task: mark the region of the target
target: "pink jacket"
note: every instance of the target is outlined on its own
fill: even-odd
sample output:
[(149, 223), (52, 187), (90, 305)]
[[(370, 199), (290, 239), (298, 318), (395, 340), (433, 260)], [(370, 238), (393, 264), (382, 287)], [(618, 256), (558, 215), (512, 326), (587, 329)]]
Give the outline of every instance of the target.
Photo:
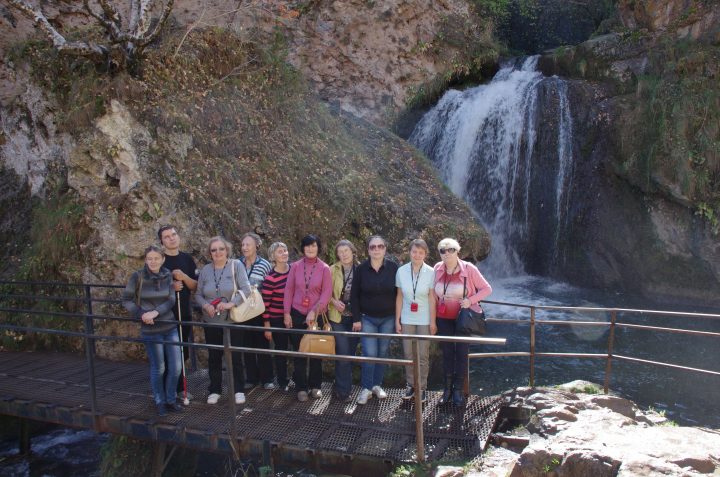
[[(332, 288), (330, 267), (319, 258), (307, 263), (307, 259), (303, 258), (291, 264), (284, 293), (284, 313), (289, 314), (292, 307), (304, 315), (315, 309), (317, 314), (325, 311), (331, 296)], [(306, 294), (305, 283), (305, 278), (309, 279), (307, 294), (309, 301), (309, 306), (303, 306), (302, 301)]]
[[(466, 294), (472, 304), (470, 308), (477, 312), (481, 312), (480, 302), (492, 293), (492, 288), (474, 264), (458, 259), (461, 279), (466, 279), (466, 283), (467, 289)], [(443, 282), (447, 271), (443, 262), (439, 262), (434, 266), (435, 276), (435, 283)], [(436, 299), (440, 299), (436, 293)]]

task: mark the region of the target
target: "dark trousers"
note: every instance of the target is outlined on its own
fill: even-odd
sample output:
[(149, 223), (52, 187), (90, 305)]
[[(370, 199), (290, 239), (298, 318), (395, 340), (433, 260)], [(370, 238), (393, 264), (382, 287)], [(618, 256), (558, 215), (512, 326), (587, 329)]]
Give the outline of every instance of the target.
[[(287, 357), (285, 356), (275, 355), (273, 358), (279, 387), (282, 389), (288, 384), (287, 363)], [(275, 350), (282, 350), (287, 351), (289, 348), (289, 333), (285, 333), (278, 331), (274, 331), (272, 334), (272, 341)], [(285, 328), (284, 323), (282, 318), (270, 318), (270, 324), (272, 328)]]
[[(209, 393), (221, 394), (222, 390), (222, 377), (223, 355), (224, 351), (221, 349), (209, 349), (209, 369), (210, 385), (208, 389)], [(243, 392), (244, 388), (244, 372), (241, 352), (232, 352), (232, 360), (234, 384), (234, 389), (233, 393)], [(218, 327), (205, 327), (206, 344), (223, 345), (223, 329)], [(235, 330), (231, 329), (230, 334), (231, 345), (241, 347), (243, 343), (243, 331), (239, 329)]]
[[(440, 342), (440, 346), (443, 354), (443, 371), (446, 376), (453, 375), (464, 378), (467, 368), (467, 359), (469, 346), (465, 343), (445, 342)], [(438, 335), (443, 336), (456, 336), (456, 320), (437, 318), (436, 322), (438, 330)]]
[[(270, 355), (244, 352), (244, 357), (247, 383), (260, 384), (268, 383), (273, 381), (273, 370)], [(260, 349), (270, 349), (270, 342), (264, 336), (264, 321), (261, 315), (241, 324), (251, 326), (258, 327), (259, 331), (244, 330), (245, 347)]]
[[(295, 383), (297, 391), (308, 391), (308, 389), (321, 388), (322, 380), (322, 364), (321, 359), (300, 357), (293, 359), (294, 368), (293, 379)], [(299, 329), (306, 330), (307, 326), (305, 322), (306, 316), (292, 308), (291, 313), (293, 329)], [(299, 349), (302, 334), (294, 333), (289, 335), (291, 344), (296, 351)], [(307, 373), (308, 364), (309, 360), (309, 378)]]

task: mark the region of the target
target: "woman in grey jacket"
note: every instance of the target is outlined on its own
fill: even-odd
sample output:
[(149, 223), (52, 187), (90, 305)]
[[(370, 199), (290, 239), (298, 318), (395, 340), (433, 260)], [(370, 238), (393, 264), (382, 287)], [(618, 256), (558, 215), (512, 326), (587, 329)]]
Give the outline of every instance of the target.
[[(242, 295), (233, 296), (235, 286), (247, 296), (251, 293), (247, 274), (243, 266), (236, 260), (230, 259), (232, 252), (232, 245), (222, 237), (217, 236), (210, 239), (208, 249), (212, 262), (204, 266), (200, 272), (195, 297), (196, 301), (202, 308), (204, 321), (208, 323), (232, 324), (229, 318), (229, 310), (242, 302)], [(210, 382), (207, 403), (214, 404), (218, 402), (222, 389), (222, 349), (209, 349), (209, 372)], [(232, 358), (234, 385), (234, 396), (236, 404), (245, 404), (244, 385), (244, 372), (241, 352), (232, 352)], [(223, 345), (223, 327), (204, 327), (206, 344)], [(231, 346), (243, 347), (243, 330), (230, 330)]]
[[(183, 409), (176, 401), (176, 388), (181, 369), (181, 361), (180, 347), (162, 342), (179, 342), (177, 326), (172, 310), (176, 300), (170, 271), (162, 267), (165, 258), (161, 249), (156, 246), (149, 246), (144, 252), (145, 264), (144, 268), (133, 273), (122, 294), (123, 305), (133, 317), (141, 321), (141, 336), (144, 341), (150, 364), (150, 381), (155, 403), (159, 416), (165, 416), (167, 411), (177, 412)], [(168, 370), (165, 382), (162, 381), (166, 365)]]

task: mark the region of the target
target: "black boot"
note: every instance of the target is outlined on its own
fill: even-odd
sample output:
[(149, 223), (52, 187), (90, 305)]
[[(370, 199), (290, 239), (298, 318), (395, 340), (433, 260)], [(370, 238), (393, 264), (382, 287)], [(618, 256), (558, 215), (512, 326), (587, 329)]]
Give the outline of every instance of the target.
[(446, 404), (450, 402), (453, 391), (453, 375), (446, 375), (444, 382), (444, 390), (440, 400), (440, 404)]
[(464, 391), (464, 375), (454, 375), (453, 387), (452, 396), (452, 401), (454, 405), (458, 406), (462, 406), (465, 402)]

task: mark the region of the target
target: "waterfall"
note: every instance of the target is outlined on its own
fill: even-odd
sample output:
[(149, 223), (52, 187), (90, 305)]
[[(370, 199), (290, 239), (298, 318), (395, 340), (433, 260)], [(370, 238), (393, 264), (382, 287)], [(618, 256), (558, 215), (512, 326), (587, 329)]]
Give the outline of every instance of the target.
[(426, 153), (439, 170), (443, 180), (455, 194), (465, 200), (491, 235), (492, 250), (483, 268), (491, 270), (494, 276), (509, 276), (528, 273), (542, 274), (565, 259), (558, 246), (571, 218), (571, 191), (573, 172), (573, 131), (567, 83), (555, 77), (549, 79), (536, 70), (538, 56), (506, 61), (490, 83), (462, 91), (450, 90), (440, 100), (419, 122), (410, 137), (410, 142)]

